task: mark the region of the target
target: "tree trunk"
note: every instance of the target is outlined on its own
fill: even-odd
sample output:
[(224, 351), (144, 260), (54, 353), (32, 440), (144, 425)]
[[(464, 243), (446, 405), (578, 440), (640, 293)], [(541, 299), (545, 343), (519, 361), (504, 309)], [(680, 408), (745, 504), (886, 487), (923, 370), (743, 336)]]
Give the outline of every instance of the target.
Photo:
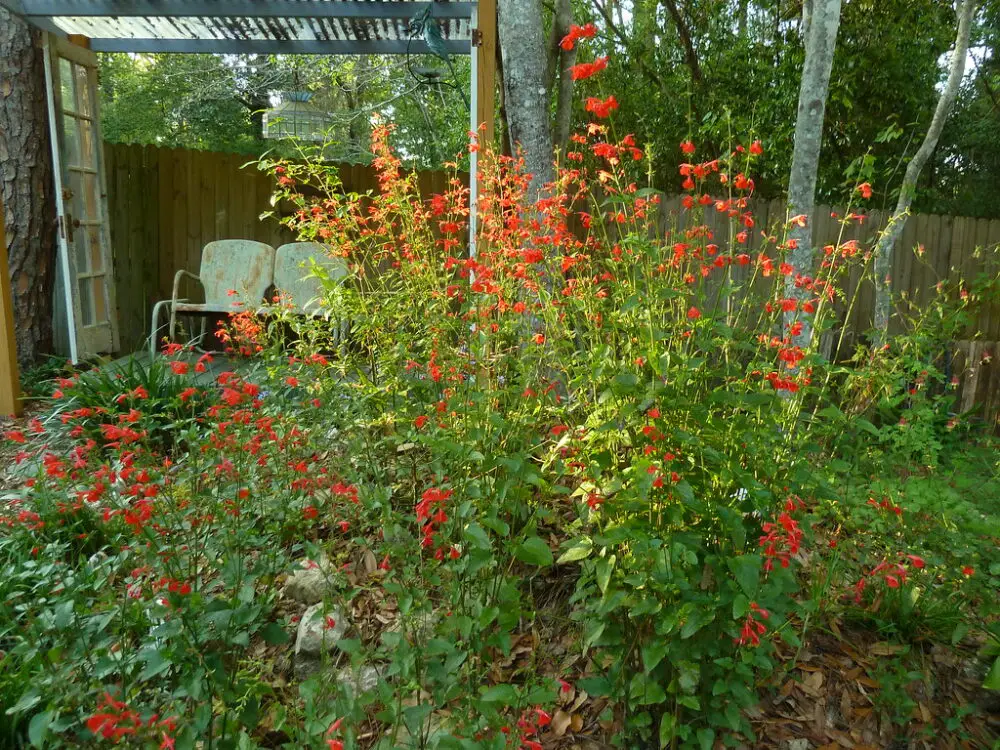
[[(805, 58), (801, 80), (788, 192), (788, 217), (803, 215), (807, 218), (804, 227), (793, 223), (788, 235), (793, 247), (787, 259), (795, 272), (786, 279), (785, 297), (802, 301), (810, 294), (804, 287), (795, 285), (795, 275), (812, 276), (814, 269), (814, 255), (812, 245), (812, 227), (818, 168), (821, 149), (825, 108), (841, 13), (841, 0), (813, 0), (805, 38)], [(811, 318), (801, 312), (800, 308), (785, 315), (786, 327), (800, 321), (802, 325), (801, 333), (793, 338), (795, 344), (805, 348), (812, 340)]]
[(891, 314), (891, 280), (890, 275), (893, 247), (903, 231), (921, 171), (935, 150), (943, 128), (956, 100), (965, 69), (971, 26), (977, 4), (976, 0), (963, 0), (958, 8), (958, 27), (955, 45), (951, 58), (947, 82), (941, 93), (930, 125), (921, 145), (907, 167), (901, 187), (896, 207), (886, 229), (877, 244), (875, 259), (875, 276), (876, 294), (874, 318), (877, 345), (884, 345), (887, 339), (889, 318)]
[[(575, 65), (577, 49), (575, 45), (572, 50), (562, 50), (557, 40), (555, 57), (558, 77), (558, 84), (553, 131), (554, 148), (564, 155), (569, 138), (571, 125), (574, 83), (569, 69)], [(572, 22), (572, 8), (570, 0), (557, 0), (556, 13), (553, 23), (553, 30), (558, 32), (560, 40), (568, 32)]]
[(541, 195), (543, 186), (554, 179), (552, 139), (549, 120), (549, 103), (545, 82), (547, 66), (540, 0), (502, 0), (498, 4), (499, 33), (503, 59), (503, 71), (504, 103), (511, 143), (522, 150), (528, 172), (532, 175), (528, 196), (534, 201)]
[(23, 368), (34, 362), (41, 354), (51, 352), (53, 311), (52, 296), (55, 268), (55, 218), (51, 158), (42, 49), (38, 43), (38, 33), (0, 6), (0, 182), (6, 214), (4, 218), (12, 289), (19, 363)]

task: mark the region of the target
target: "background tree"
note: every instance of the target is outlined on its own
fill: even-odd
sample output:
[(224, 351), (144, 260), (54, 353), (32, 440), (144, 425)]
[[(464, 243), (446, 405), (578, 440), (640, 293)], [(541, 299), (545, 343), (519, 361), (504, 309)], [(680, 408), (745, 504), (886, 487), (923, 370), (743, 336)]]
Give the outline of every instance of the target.
[(880, 238), (876, 249), (875, 270), (876, 300), (874, 314), (874, 324), (879, 343), (884, 343), (888, 332), (888, 324), (891, 308), (890, 270), (893, 247), (902, 233), (917, 186), (920, 174), (935, 150), (940, 136), (959, 91), (965, 68), (973, 17), (977, 6), (976, 0), (960, 0), (957, 12), (958, 18), (956, 39), (950, 62), (948, 78), (942, 90), (929, 127), (921, 145), (907, 166), (896, 206), (886, 230)]
[(51, 351), (52, 333), (52, 292), (55, 268), (55, 223), (43, 60), (37, 32), (33, 32), (25, 23), (0, 6), (0, 187), (2, 191), (6, 240), (13, 298), (19, 364), (24, 367), (36, 360), (40, 354)]
[(533, 195), (539, 195), (544, 184), (553, 180), (554, 175), (552, 159), (553, 145), (549, 119), (548, 90), (546, 83), (546, 59), (540, 0), (502, 0), (498, 5), (498, 21), (499, 39), (503, 60), (503, 82), (507, 125), (512, 146), (523, 149), (527, 169), (532, 175), (530, 190)]
[[(795, 272), (786, 277), (785, 297), (803, 301), (808, 293), (802, 285), (796, 283), (796, 275), (812, 276), (814, 261), (812, 242), (812, 229), (817, 178), (820, 158), (826, 102), (841, 14), (841, 0), (806, 0), (803, 10), (803, 26), (805, 41), (805, 56), (801, 80), (788, 191), (788, 213), (790, 217), (801, 215), (807, 217), (805, 221), (793, 223), (789, 233), (789, 241), (792, 247), (788, 259)], [(797, 321), (801, 324), (801, 333), (793, 338), (800, 345), (807, 344), (811, 338), (811, 326), (807, 316), (801, 316), (797, 310), (785, 315), (788, 326)]]
[(101, 56), (104, 134), (108, 141), (255, 154), (274, 149), (292, 156), (296, 150), (288, 144), (262, 138), (262, 112), (278, 102), (281, 92), (301, 90), (313, 93), (312, 103), (329, 114), (329, 139), (323, 155), (333, 161), (363, 162), (369, 159), (369, 138), (373, 116), (384, 116), (397, 124), (396, 143), (412, 166), (435, 169), (465, 150), (468, 115), (459, 88), (469, 88), (469, 67), (467, 59), (454, 60), (454, 80), (447, 69), (440, 85), (425, 86), (410, 71), (419, 66), (427, 67), (431, 58), (388, 56), (135, 55), (115, 54)]

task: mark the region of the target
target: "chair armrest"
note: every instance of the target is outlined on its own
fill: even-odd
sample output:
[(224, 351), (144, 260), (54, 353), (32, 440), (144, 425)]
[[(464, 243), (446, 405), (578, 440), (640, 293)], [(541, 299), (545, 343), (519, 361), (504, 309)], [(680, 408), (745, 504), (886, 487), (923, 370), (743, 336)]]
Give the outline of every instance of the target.
[(171, 302), (175, 304), (178, 300), (179, 287), (181, 279), (186, 276), (200, 283), (202, 283), (199, 276), (182, 269), (176, 272), (173, 285), (172, 296)]

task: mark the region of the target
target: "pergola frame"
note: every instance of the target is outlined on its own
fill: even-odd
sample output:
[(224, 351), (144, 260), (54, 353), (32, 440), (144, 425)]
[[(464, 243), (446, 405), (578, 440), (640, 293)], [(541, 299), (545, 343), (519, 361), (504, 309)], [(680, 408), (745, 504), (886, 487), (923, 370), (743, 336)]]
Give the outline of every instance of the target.
[[(485, 145), (493, 140), (496, 75), (496, 0), (0, 0), (0, 4), (39, 29), (65, 37), (96, 52), (257, 54), (425, 54), (430, 52), (424, 40), (399, 37), (399, 24), (430, 4), (432, 18), (455, 22), (468, 21), (471, 39), (444, 38), (450, 54), (471, 56), (470, 129)], [(0, 416), (22, 413), (11, 290), (3, 223), (0, 219)], [(142, 29), (167, 28), (167, 32), (139, 35), (80, 36), (72, 30), (73, 24), (85, 24), (95, 21)], [(470, 150), (470, 208), (476, 205), (478, 190), (478, 153)], [(470, 255), (475, 253), (475, 210), (470, 212)], [(308, 29), (314, 38), (294, 38), (289, 31)], [(195, 29), (183, 19), (205, 22)], [(191, 32), (211, 33), (211, 37), (198, 36)], [(151, 20), (167, 24), (153, 27)], [(0, 218), (4, 210), (0, 195)]]

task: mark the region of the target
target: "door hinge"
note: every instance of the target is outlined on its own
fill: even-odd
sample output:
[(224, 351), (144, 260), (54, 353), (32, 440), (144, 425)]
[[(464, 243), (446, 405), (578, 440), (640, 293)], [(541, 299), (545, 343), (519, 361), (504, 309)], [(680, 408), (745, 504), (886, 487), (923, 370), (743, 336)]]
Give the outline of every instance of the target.
[(483, 32), (479, 29), (473, 29), (471, 33), (471, 43), (473, 47), (478, 47), (482, 46), (483, 42)]

